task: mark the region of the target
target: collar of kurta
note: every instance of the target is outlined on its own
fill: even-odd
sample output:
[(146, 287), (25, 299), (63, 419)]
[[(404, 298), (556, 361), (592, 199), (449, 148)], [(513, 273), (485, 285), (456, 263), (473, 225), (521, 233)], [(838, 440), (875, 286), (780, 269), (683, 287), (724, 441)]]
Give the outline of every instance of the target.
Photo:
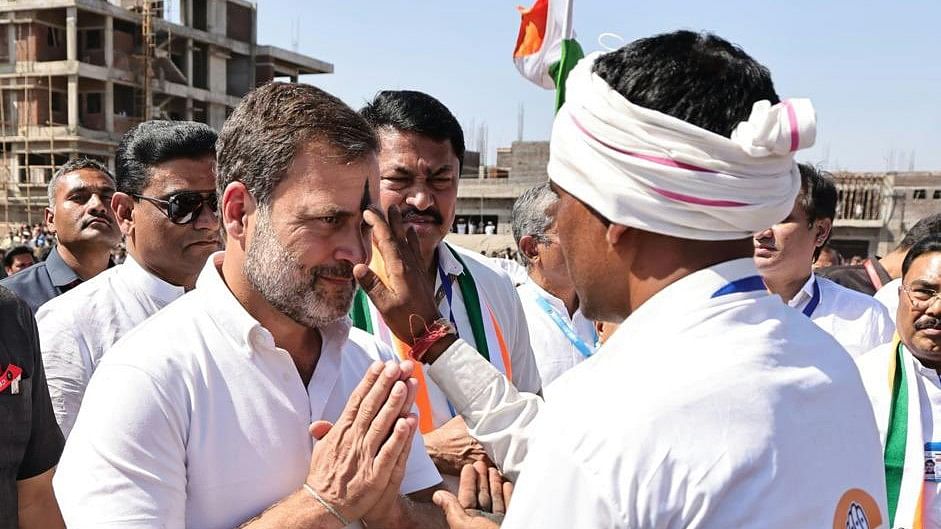
[(169, 303), (186, 293), (184, 287), (171, 284), (143, 268), (129, 253), (125, 261), (118, 270), (122, 277), (126, 278), (130, 284), (137, 286), (148, 296), (159, 300), (165, 303)]
[[(263, 325), (249, 313), (232, 293), (223, 280), (221, 268), (225, 250), (211, 254), (197, 279), (195, 293), (204, 298), (206, 307), (213, 307), (206, 312), (216, 323), (234, 342), (246, 356), (250, 356), (262, 349), (274, 347), (274, 337)], [(350, 318), (345, 317), (332, 324), (318, 329), (322, 338), (322, 350), (326, 350), (336, 344), (347, 342), (352, 325)]]

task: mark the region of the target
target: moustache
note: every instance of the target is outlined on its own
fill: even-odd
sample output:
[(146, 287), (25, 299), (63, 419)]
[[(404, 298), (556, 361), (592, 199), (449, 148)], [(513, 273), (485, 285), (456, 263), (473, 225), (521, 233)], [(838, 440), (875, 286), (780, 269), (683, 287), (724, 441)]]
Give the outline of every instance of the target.
[(98, 221), (102, 221), (109, 225), (112, 225), (112, 221), (104, 216), (92, 216), (82, 221), (81, 226), (82, 229), (86, 228), (93, 222)]
[(337, 279), (344, 279), (353, 280), (353, 265), (349, 263), (340, 263), (335, 265), (322, 265), (314, 267), (311, 271), (311, 275), (315, 280), (319, 277), (324, 276)]
[(929, 316), (924, 317), (920, 318), (914, 323), (914, 330), (935, 329), (941, 329), (941, 319)]
[(443, 222), (443, 216), (435, 209), (429, 209), (421, 211), (413, 207), (409, 206), (401, 211), (403, 222), (411, 222), (416, 220), (423, 221), (431, 220), (434, 224), (441, 225)]

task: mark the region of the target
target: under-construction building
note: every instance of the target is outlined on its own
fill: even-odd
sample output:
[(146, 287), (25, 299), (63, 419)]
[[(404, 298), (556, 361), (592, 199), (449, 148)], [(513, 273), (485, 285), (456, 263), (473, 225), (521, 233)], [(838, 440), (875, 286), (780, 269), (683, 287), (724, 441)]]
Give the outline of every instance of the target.
[(145, 119), (184, 119), (204, 122), (219, 130), (225, 118), (251, 88), (276, 78), (296, 81), (299, 75), (332, 72), (331, 64), (287, 50), (256, 44), (256, 7), (245, 0), (177, 0), (173, 2), (135, 0), (0, 0), (0, 203), (3, 225), (41, 222), (46, 193), (45, 186), (55, 169), (71, 157), (86, 155), (113, 164), (113, 152), (123, 132)]

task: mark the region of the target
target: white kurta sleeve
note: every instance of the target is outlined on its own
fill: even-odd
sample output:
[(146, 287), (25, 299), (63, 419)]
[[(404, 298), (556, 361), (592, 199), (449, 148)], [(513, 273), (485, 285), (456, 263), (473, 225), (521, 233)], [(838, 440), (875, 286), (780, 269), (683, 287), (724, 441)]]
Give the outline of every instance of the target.
[(66, 447), (54, 478), (54, 490), (67, 526), (73, 529), (112, 527), (139, 529), (184, 528), (187, 484), (185, 439), (188, 431), (182, 406), (169, 397), (165, 387), (136, 367), (101, 365), (88, 389), (82, 411)]
[(526, 455), (530, 433), (543, 402), (540, 396), (519, 391), (498, 371), (472, 347), (462, 340), (458, 340), (425, 371), (447, 396), (457, 411), (464, 418), (471, 436), (478, 440), (491, 458), (505, 476), (512, 481), (516, 479)]
[(57, 422), (64, 437), (68, 437), (74, 425), (91, 373), (91, 367), (86, 359), (90, 357), (85, 344), (77, 335), (78, 326), (67, 306), (45, 311), (46, 305), (37, 312), (37, 324), (41, 341), (41, 349), (51, 401)]

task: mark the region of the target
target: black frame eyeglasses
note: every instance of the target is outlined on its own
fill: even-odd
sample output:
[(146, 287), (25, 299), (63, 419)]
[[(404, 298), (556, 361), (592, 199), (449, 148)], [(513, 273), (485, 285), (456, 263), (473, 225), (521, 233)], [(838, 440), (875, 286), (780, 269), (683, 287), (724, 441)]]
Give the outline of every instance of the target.
[(216, 215), (218, 211), (218, 200), (215, 192), (182, 191), (168, 196), (164, 199), (137, 194), (130, 195), (136, 199), (148, 201), (156, 207), (174, 224), (183, 225), (193, 222), (200, 217), (203, 206), (207, 205), (212, 213)]

